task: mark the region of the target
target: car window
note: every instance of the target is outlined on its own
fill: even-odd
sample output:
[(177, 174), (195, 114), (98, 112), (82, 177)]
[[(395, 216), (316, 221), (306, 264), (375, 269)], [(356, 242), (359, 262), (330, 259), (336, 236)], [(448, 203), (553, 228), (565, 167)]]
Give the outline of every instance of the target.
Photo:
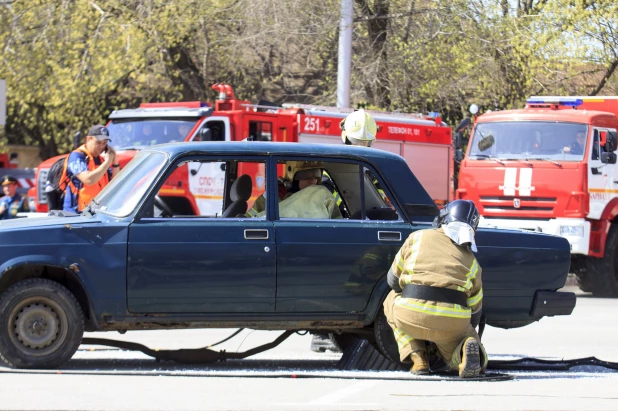
[(158, 144), (177, 142), (185, 140), (189, 131), (196, 125), (196, 119), (182, 119), (116, 119), (111, 121), (107, 126), (109, 130), (111, 139), (111, 144), (116, 150), (125, 149), (139, 149)]
[(167, 157), (164, 153), (139, 152), (110, 182), (93, 200), (93, 204), (96, 210), (101, 212), (119, 217), (123, 217), (132, 213), (163, 168), (166, 163)]
[(313, 219), (358, 220), (364, 219), (379, 220), (402, 220), (388, 198), (388, 195), (383, 188), (381, 183), (370, 170), (357, 164), (346, 162), (303, 160), (290, 160), (278, 160), (279, 180), (280, 187), (279, 192), (278, 212), (280, 220), (291, 219)]
[(265, 161), (242, 161), (218, 159), (202, 159), (198, 158), (179, 162), (165, 180), (153, 200), (154, 208), (151, 216), (158, 218), (200, 217), (209, 218), (265, 218), (265, 213), (260, 216), (250, 214), (250, 210), (261, 207), (259, 211), (265, 211), (266, 202), (263, 195), (266, 187)]

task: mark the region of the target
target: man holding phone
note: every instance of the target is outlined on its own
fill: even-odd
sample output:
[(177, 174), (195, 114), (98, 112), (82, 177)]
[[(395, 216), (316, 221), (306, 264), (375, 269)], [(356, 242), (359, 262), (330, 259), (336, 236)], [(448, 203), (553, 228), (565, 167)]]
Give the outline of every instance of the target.
[(69, 179), (65, 193), (63, 211), (80, 213), (91, 201), (108, 183), (116, 174), (119, 169), (115, 150), (107, 144), (111, 142), (108, 129), (102, 125), (95, 125), (88, 131), (85, 144), (70, 153), (66, 166), (66, 174)]

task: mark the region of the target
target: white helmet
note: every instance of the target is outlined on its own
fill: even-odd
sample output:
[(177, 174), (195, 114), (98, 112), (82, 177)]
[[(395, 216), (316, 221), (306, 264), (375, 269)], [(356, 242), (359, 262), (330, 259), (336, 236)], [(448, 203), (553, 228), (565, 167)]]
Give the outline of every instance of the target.
[(342, 131), (342, 139), (343, 143), (349, 145), (370, 146), (376, 140), (377, 127), (376, 123), (372, 116), (362, 109), (351, 113), (339, 124)]

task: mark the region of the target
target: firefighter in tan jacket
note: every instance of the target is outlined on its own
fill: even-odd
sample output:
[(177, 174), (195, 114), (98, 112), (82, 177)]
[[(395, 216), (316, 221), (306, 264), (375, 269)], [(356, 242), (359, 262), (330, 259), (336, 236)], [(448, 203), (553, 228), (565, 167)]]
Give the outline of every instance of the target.
[(450, 371), (457, 371), (462, 378), (477, 377), (487, 366), (487, 356), (475, 328), (480, 319), (483, 297), (480, 267), (473, 253), (476, 249), (474, 237), (480, 216), (473, 202), (466, 200), (456, 200), (444, 207), (434, 221), (434, 229), (417, 231), (410, 235), (396, 256), (388, 275), (388, 282), (392, 289), (384, 303), (385, 315), (394, 332), (402, 362), (414, 362), (411, 373), (424, 374), (430, 372), (427, 351), (427, 342), (433, 343)]

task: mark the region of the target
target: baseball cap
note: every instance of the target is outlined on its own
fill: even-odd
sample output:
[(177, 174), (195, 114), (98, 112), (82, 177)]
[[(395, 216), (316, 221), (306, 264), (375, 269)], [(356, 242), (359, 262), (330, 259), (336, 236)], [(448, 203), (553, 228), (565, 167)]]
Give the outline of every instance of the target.
[(99, 141), (108, 140), (111, 142), (109, 131), (105, 126), (101, 125), (95, 125), (90, 128), (87, 135), (96, 137)]
[(8, 185), (15, 184), (17, 183), (17, 179), (14, 177), (9, 175), (5, 175), (2, 179), (2, 184), (3, 186)]

